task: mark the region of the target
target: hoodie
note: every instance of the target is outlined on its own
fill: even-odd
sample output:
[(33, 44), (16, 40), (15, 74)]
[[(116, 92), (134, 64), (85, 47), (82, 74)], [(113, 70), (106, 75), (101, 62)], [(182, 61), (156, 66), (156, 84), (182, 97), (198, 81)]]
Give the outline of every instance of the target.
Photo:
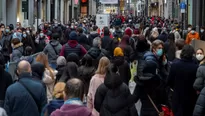
[(91, 112), (87, 107), (79, 105), (75, 105), (65, 104), (59, 109), (58, 109), (51, 114), (51, 116), (93, 116)]
[(90, 46), (93, 46), (93, 39), (97, 38), (95, 37), (100, 37), (100, 35), (96, 32), (91, 32), (88, 38), (88, 42)]
[(47, 44), (43, 51), (44, 53), (48, 55), (48, 59), (49, 63), (56, 63), (56, 61), (60, 53), (61, 48), (62, 50), (62, 45), (56, 40), (52, 40), (48, 43), (50, 44)]

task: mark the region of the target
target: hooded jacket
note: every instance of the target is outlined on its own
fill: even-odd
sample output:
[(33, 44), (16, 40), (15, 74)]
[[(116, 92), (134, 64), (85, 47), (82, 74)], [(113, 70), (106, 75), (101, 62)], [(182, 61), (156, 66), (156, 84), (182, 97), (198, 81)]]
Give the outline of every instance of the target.
[(81, 33), (81, 34), (78, 35), (77, 39), (79, 44), (80, 44), (87, 50), (91, 49), (90, 48), (89, 41), (88, 43), (88, 38), (85, 36), (87, 35), (85, 35)]
[(93, 39), (97, 38), (95, 37), (100, 37), (100, 35), (96, 32), (91, 32), (88, 38), (88, 42), (90, 46), (93, 46)]
[(133, 102), (129, 99), (131, 96), (128, 86), (121, 81), (120, 76), (114, 73), (112, 73), (112, 74), (108, 72), (105, 79), (104, 84), (101, 84), (98, 88), (95, 95), (95, 100), (94, 104), (95, 108), (100, 114), (100, 116), (136, 116), (138, 115)]
[(43, 51), (44, 53), (48, 55), (48, 59), (49, 63), (56, 63), (56, 61), (59, 55), (62, 48), (62, 45), (56, 40), (52, 40), (48, 43), (50, 44), (47, 44)]
[(19, 61), (22, 56), (23, 56), (23, 51), (24, 53), (23, 48), (23, 44), (21, 43), (17, 44), (13, 47), (12, 57), (11, 58), (11, 62), (15, 62)]
[(51, 116), (93, 116), (91, 112), (88, 108), (84, 106), (76, 105), (65, 104), (59, 109), (58, 109), (51, 114)]

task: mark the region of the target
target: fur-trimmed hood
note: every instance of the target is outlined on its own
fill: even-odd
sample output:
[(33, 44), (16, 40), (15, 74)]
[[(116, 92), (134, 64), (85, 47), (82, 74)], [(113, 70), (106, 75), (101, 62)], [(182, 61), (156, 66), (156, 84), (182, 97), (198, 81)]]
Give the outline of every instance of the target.
[(22, 42), (19, 43), (13, 46), (13, 49), (15, 49), (24, 45), (23, 44)]

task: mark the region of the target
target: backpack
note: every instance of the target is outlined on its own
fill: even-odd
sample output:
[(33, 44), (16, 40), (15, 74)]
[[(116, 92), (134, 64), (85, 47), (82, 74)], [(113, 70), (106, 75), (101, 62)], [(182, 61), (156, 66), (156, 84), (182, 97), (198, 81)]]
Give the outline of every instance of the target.
[(74, 51), (69, 53), (66, 53), (66, 48), (70, 49), (71, 47), (70, 46), (67, 42), (67, 44), (65, 44), (65, 48), (64, 53), (65, 58), (67, 58), (68, 55), (72, 53), (74, 53), (80, 58), (81, 54), (81, 46), (82, 45), (78, 44), (73, 48), (71, 48), (76, 50), (75, 53)]

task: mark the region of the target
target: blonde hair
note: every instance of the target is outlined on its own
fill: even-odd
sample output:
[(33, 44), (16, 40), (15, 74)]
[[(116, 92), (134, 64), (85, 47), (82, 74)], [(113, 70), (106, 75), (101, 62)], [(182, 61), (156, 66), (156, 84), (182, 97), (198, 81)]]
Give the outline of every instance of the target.
[(53, 96), (58, 99), (63, 99), (64, 97), (64, 93), (65, 85), (67, 85), (63, 82), (58, 82), (54, 87)]
[(54, 80), (54, 73), (53, 75), (54, 70), (49, 66), (48, 59), (47, 55), (46, 55), (43, 53), (39, 53), (36, 58), (36, 61), (42, 63), (45, 67), (45, 68), (49, 70), (50, 75), (53, 80)]
[(98, 74), (105, 74), (106, 73), (108, 69), (110, 64), (110, 60), (106, 57), (102, 57), (99, 62), (98, 68), (97, 69), (95, 73)]

